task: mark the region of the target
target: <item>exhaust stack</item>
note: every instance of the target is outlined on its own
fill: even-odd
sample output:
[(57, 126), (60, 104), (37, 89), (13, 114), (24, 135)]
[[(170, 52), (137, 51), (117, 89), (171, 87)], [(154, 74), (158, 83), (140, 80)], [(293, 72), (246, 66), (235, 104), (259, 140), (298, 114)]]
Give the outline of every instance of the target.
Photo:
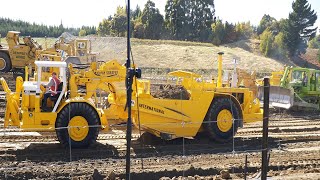
[(218, 76), (217, 85), (218, 89), (220, 87), (222, 87), (222, 55), (224, 54), (223, 52), (219, 52), (218, 55)]

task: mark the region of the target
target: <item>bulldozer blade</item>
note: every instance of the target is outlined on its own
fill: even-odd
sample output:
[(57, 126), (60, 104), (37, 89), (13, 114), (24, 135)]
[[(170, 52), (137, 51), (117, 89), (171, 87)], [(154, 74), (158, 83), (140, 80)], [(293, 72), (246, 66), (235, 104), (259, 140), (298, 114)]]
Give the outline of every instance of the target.
[(306, 102), (294, 102), (293, 107), (293, 109), (300, 110), (306, 110), (304, 111), (313, 110), (319, 110), (319, 104), (315, 104)]
[[(278, 86), (270, 86), (269, 103), (271, 106), (276, 107), (287, 109), (289, 109), (293, 106), (294, 102), (294, 94), (293, 90), (285, 88)], [(263, 85), (258, 88), (258, 98), (263, 104), (264, 89)]]

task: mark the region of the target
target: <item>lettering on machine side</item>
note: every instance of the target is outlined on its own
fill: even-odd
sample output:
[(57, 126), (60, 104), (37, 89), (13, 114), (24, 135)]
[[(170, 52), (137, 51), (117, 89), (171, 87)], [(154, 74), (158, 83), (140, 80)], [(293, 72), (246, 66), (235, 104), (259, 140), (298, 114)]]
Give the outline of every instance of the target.
[(159, 113), (164, 114), (164, 110), (159, 109), (154, 107), (143, 104), (139, 104), (139, 107), (145, 109)]
[(102, 71), (94, 72), (95, 75), (100, 76), (109, 76), (107, 77), (117, 76), (118, 75), (118, 71), (116, 70), (110, 70), (108, 71)]

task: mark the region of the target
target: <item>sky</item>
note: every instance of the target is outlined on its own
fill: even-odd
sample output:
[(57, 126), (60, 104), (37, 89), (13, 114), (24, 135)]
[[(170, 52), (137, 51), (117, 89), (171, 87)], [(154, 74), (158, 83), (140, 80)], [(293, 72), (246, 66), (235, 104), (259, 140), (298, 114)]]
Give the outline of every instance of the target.
[[(82, 25), (91, 26), (98, 26), (102, 19), (114, 14), (117, 6), (124, 6), (127, 0), (56, 0), (52, 1), (34, 0), (15, 0), (15, 6), (13, 6), (12, 1), (4, 0), (1, 3), (0, 17), (11, 18), (9, 19), (28, 21), (28, 22), (49, 25), (60, 25), (61, 21), (65, 27), (81, 27)], [(292, 9), (291, 5), (294, 0), (214, 0), (215, 6), (215, 16), (225, 21), (233, 23), (250, 21), (254, 25), (258, 25), (263, 15), (268, 14), (278, 20), (282, 18), (287, 18)], [(311, 8), (317, 12), (318, 19), (315, 25), (320, 28), (320, 0), (308, 0), (309, 4), (311, 4)], [(131, 0), (131, 9), (135, 9), (138, 4), (142, 10), (147, 0)], [(166, 0), (152, 0), (159, 9), (164, 16), (164, 11)], [(47, 4), (48, 1), (52, 4)]]

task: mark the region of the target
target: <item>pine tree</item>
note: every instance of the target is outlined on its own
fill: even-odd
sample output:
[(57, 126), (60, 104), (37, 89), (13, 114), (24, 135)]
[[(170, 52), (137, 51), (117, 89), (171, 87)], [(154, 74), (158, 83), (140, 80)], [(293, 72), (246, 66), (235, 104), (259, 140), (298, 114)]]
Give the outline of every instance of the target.
[(141, 21), (144, 26), (144, 30), (145, 38), (152, 39), (159, 39), (162, 31), (163, 25), (164, 20), (162, 15), (160, 13), (158, 8), (155, 8), (155, 3), (150, 0), (148, 0), (147, 3), (146, 3), (141, 16)]
[(207, 41), (209, 36), (211, 32), (211, 25), (214, 19), (214, 0), (168, 0), (166, 4), (165, 10), (166, 14), (165, 19), (167, 28), (171, 31), (172, 35), (175, 39), (184, 40)]
[(134, 20), (140, 17), (142, 12), (141, 11), (140, 7), (138, 6), (140, 5), (137, 5), (135, 10), (133, 11), (132, 16), (133, 20)]
[(298, 53), (304, 52), (307, 46), (306, 45), (307, 41), (311, 38), (311, 39), (315, 36), (317, 28), (313, 28), (313, 26), (317, 19), (317, 16), (313, 9), (312, 11), (310, 6), (312, 5), (308, 4), (307, 0), (297, 0), (292, 3), (292, 7), (293, 11), (289, 15), (289, 19), (285, 22), (284, 29), (284, 40), (287, 50), (288, 48), (289, 56), (291, 57)]

